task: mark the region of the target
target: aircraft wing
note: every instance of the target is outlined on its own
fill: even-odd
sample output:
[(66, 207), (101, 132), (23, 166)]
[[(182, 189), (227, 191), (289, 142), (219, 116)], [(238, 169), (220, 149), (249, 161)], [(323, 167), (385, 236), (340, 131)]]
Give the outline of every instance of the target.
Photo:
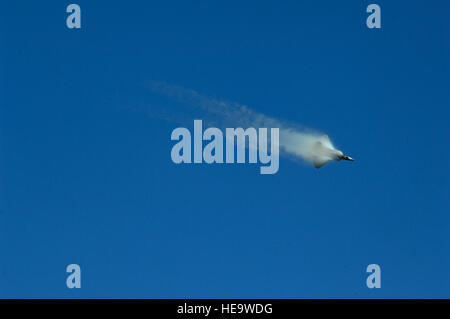
[(325, 134), (320, 137), (320, 142), (325, 146), (329, 148), (332, 148), (333, 150), (334, 147), (331, 142), (328, 136), (328, 135)]
[(332, 160), (328, 157), (321, 156), (317, 156), (313, 158), (313, 163), (315, 167), (315, 168), (319, 168), (323, 166)]

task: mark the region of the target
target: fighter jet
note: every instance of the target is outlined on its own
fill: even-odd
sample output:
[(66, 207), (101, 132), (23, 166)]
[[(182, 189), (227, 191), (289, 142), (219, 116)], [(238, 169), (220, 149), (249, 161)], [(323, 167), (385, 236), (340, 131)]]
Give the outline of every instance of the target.
[(348, 156), (344, 155), (342, 151), (334, 149), (332, 144), (327, 135), (323, 135), (320, 139), (321, 140), (314, 143), (312, 151), (313, 155), (312, 157), (313, 163), (316, 168), (320, 168), (332, 160), (339, 161), (341, 160), (354, 161), (354, 159)]

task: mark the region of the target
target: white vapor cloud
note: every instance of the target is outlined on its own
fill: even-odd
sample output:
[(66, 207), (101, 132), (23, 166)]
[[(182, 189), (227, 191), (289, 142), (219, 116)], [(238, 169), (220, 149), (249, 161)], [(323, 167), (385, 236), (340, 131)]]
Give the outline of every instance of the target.
[(294, 160), (302, 159), (309, 162), (313, 161), (313, 158), (317, 156), (314, 145), (319, 141), (329, 148), (335, 149), (328, 139), (324, 138), (324, 134), (301, 126), (294, 123), (290, 123), (276, 119), (254, 111), (246, 106), (238, 103), (217, 99), (200, 94), (194, 90), (174, 85), (170, 85), (162, 82), (151, 82), (150, 89), (154, 92), (164, 95), (184, 105), (188, 105), (192, 108), (197, 109), (201, 112), (203, 119), (216, 126), (221, 127), (241, 127), (245, 129), (249, 127), (260, 128), (264, 127), (269, 128), (279, 128), (280, 136), (279, 147), (280, 145), (280, 154)]

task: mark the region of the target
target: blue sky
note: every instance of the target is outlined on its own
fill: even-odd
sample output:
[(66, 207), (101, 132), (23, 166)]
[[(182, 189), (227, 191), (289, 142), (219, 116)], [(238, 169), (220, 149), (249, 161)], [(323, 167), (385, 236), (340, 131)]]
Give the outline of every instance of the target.
[[(0, 297), (15, 298), (446, 298), (450, 297), (449, 141), (449, 52), (448, 1), (421, 1), (376, 1), (382, 9), (382, 29), (372, 31), (365, 26), (367, 1), (254, 1), (143, 2), (139, 1), (77, 1), (82, 11), (82, 29), (73, 31), (65, 27), (67, 1), (10, 1), (1, 5), (1, 96)], [(352, 163), (331, 163), (319, 170), (281, 157), (279, 173), (272, 175), (259, 175), (259, 165), (175, 165), (170, 159), (171, 131), (179, 125), (146, 114), (161, 107), (170, 115), (173, 102), (148, 90), (150, 81), (160, 81), (195, 90), (204, 95), (242, 103), (256, 111), (326, 132), (337, 146), (358, 160)], [(76, 262), (82, 269), (82, 289), (67, 289), (65, 267)], [(380, 264), (382, 288), (370, 290), (365, 286), (367, 264)]]

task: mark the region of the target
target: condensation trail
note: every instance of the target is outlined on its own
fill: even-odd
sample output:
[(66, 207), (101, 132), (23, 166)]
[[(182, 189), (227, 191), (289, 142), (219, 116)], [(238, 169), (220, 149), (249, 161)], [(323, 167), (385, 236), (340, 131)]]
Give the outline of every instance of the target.
[(292, 159), (302, 159), (311, 162), (316, 155), (314, 146), (319, 141), (325, 144), (330, 148), (335, 149), (329, 140), (324, 135), (294, 123), (290, 123), (273, 118), (257, 112), (244, 105), (238, 103), (221, 100), (203, 95), (194, 90), (174, 85), (170, 85), (162, 82), (151, 82), (150, 89), (154, 92), (162, 94), (192, 108), (200, 110), (205, 119), (217, 126), (224, 127), (241, 127), (245, 129), (249, 127), (260, 128), (279, 128), (280, 132), (280, 154), (284, 155)]

